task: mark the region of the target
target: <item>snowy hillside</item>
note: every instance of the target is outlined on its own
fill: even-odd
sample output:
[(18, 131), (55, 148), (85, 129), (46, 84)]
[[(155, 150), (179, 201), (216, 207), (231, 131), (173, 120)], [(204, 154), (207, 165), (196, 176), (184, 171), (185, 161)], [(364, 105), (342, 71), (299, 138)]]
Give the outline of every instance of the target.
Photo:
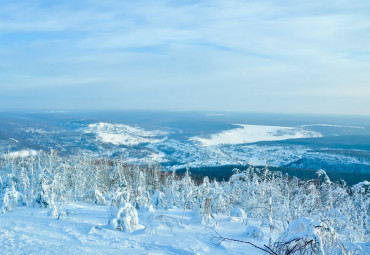
[[(151, 213), (144, 209), (139, 211), (139, 225), (134, 233), (128, 233), (111, 229), (108, 225), (109, 218), (107, 212), (109, 207), (79, 203), (66, 204), (64, 208), (68, 215), (61, 216), (59, 220), (49, 215), (49, 210), (29, 207), (19, 208), (12, 212), (4, 215), (0, 215), (0, 254), (41, 254), (61, 254), (65, 255), (80, 254), (169, 254), (190, 254), (265, 254), (257, 249), (250, 246), (226, 242), (217, 247), (217, 240), (212, 240), (213, 231), (200, 223), (193, 213), (188, 211), (183, 214), (183, 209), (173, 209), (165, 211), (158, 211), (158, 216), (162, 213), (174, 221), (173, 226), (168, 226), (156, 223), (156, 228), (150, 231), (144, 227), (148, 222)], [(242, 224), (242, 218), (235, 217), (231, 220), (226, 218), (217, 229), (221, 233), (233, 238), (248, 240), (260, 245), (267, 241), (263, 239), (248, 238), (245, 232), (246, 226)]]
[[(242, 171), (236, 169), (230, 180), (221, 182), (211, 181), (206, 177), (198, 185), (192, 178), (191, 173), (187, 172), (183, 175), (160, 171), (159, 166), (147, 166), (129, 165), (117, 159), (78, 157), (61, 157), (53, 153), (41, 152), (34, 156), (15, 157), (11, 155), (0, 156), (0, 254), (115, 254), (119, 253), (140, 254), (268, 254), (272, 255), (327, 254), (363, 255), (370, 253), (370, 183), (366, 181), (349, 187), (341, 183), (333, 183), (323, 170), (319, 170), (315, 179), (305, 181), (265, 169), (249, 168)], [(296, 253), (287, 253), (292, 247), (297, 247)]]

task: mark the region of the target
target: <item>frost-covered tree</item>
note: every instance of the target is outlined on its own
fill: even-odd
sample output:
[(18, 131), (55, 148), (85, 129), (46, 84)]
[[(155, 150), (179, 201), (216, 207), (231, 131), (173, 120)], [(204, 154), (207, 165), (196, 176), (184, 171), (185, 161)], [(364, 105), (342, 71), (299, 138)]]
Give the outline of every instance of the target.
[(40, 190), (35, 200), (38, 205), (42, 208), (49, 208), (53, 206), (54, 202), (54, 196), (53, 191), (51, 187), (47, 182), (44, 176), (43, 175), (40, 179)]
[(137, 210), (130, 203), (126, 203), (119, 207), (120, 208), (112, 207), (110, 208), (111, 218), (109, 223), (112, 228), (127, 232), (130, 232), (134, 231), (137, 227), (139, 223)]
[[(161, 211), (174, 207), (195, 211), (195, 216), (204, 217), (203, 223), (217, 223), (222, 217), (238, 221), (235, 217), (243, 219), (244, 223), (251, 219), (259, 223), (263, 229), (270, 230), (265, 235), (273, 243), (288, 227), (296, 219), (306, 217), (318, 222), (323, 222), (335, 230), (343, 242), (368, 242), (370, 238), (369, 228), (370, 204), (370, 182), (363, 182), (350, 187), (342, 183), (332, 182), (323, 170), (318, 171), (316, 180), (303, 180), (264, 168), (250, 167), (244, 170), (235, 170), (229, 181), (217, 182), (206, 178), (200, 183), (195, 183), (188, 168), (184, 175), (162, 171), (158, 165), (146, 166), (128, 164), (122, 159), (81, 157), (77, 156), (62, 157), (53, 152), (49, 153), (41, 151), (35, 156), (19, 158), (0, 156), (0, 180), (1, 202), (3, 206), (5, 201), (15, 201), (11, 207), (18, 205), (20, 200), (7, 198), (24, 197), (23, 201), (29, 204), (35, 203), (54, 211), (62, 202), (74, 200), (103, 205), (110, 205), (116, 208), (116, 213), (123, 205), (130, 204), (135, 208), (145, 208), (152, 205)], [(117, 218), (117, 213), (112, 218)]]
[(0, 195), (0, 209), (3, 214), (8, 212), (11, 211), (18, 206), (25, 205), (26, 205), (25, 199), (23, 195), (19, 192), (15, 190), (15, 187), (14, 182), (11, 182), (10, 186), (3, 189)]
[(167, 209), (166, 198), (165, 200), (165, 195), (164, 193), (160, 191), (156, 191), (153, 195), (151, 199), (151, 204), (157, 209)]

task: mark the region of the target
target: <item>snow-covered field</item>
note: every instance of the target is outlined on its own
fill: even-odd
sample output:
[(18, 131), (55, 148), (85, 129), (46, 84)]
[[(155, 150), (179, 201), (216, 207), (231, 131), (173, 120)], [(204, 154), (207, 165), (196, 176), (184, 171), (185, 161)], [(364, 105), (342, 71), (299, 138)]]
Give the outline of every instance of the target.
[[(257, 249), (247, 244), (224, 242), (217, 247), (217, 240), (213, 240), (214, 232), (208, 225), (201, 223), (197, 216), (190, 211), (184, 212), (180, 209), (163, 210), (163, 214), (173, 219), (175, 223), (170, 227), (163, 225), (157, 225), (155, 229), (148, 230), (144, 227), (148, 224), (148, 216), (154, 213), (144, 209), (139, 211), (139, 225), (134, 232), (128, 233), (111, 229), (108, 225), (109, 217), (107, 206), (90, 205), (82, 203), (73, 203), (64, 205), (65, 214), (61, 216), (59, 220), (55, 217), (49, 215), (49, 209), (44, 209), (28, 207), (19, 207), (13, 211), (6, 214), (0, 214), (0, 254), (39, 254), (137, 254), (265, 254)], [(248, 238), (245, 232), (246, 228), (242, 218), (228, 218), (221, 219), (216, 229), (219, 233), (228, 237), (252, 242), (258, 245), (266, 243), (268, 239)]]
[[(369, 227), (370, 183), (365, 181), (349, 187), (339, 183), (332, 182), (324, 170), (317, 171), (315, 180), (299, 180), (277, 172), (251, 167), (243, 171), (235, 171), (228, 181), (216, 182), (205, 177), (200, 185), (196, 183), (189, 172), (179, 175), (161, 172), (159, 166), (146, 166), (128, 165), (122, 160), (95, 160), (84, 157), (60, 157), (55, 153), (39, 152), (38, 156), (16, 157), (6, 156), (0, 160), (0, 254), (180, 254), (266, 254), (252, 245), (263, 248), (267, 245), (277, 254), (286, 254), (285, 242), (305, 249), (322, 250), (321, 255), (334, 249), (334, 254), (366, 254), (369, 250)], [(217, 245), (224, 237), (245, 242), (223, 242)]]
[(147, 131), (141, 128), (135, 127), (130, 126), (122, 124), (117, 124), (105, 123), (101, 122), (99, 123), (91, 124), (83, 131), (86, 133), (91, 133), (95, 134), (100, 141), (104, 143), (110, 143), (116, 145), (137, 145), (141, 143), (154, 143), (162, 140), (153, 137), (163, 136), (167, 134), (167, 132), (158, 130), (151, 131)]
[[(109, 219), (108, 215), (109, 207), (74, 202), (64, 205), (63, 214), (59, 219), (50, 215), (50, 210), (31, 207), (20, 207), (6, 214), (0, 214), (0, 254), (24, 255), (33, 254), (61, 254), (65, 255), (80, 254), (179, 254), (187, 255), (194, 254), (268, 254), (248, 243), (225, 241), (220, 243), (219, 234), (227, 238), (248, 242), (262, 248), (269, 243), (268, 226), (260, 227), (252, 220), (241, 217), (223, 217), (218, 219), (218, 224), (206, 224), (193, 212), (180, 209), (160, 210), (156, 211), (152, 208), (145, 207), (139, 211), (139, 223), (133, 232), (125, 232), (111, 229), (108, 223)], [(301, 218), (291, 224), (284, 234), (293, 239), (300, 235), (305, 236), (315, 236), (314, 221), (306, 218)], [(344, 244), (349, 252), (353, 250), (354, 254), (370, 254), (370, 244), (356, 244), (345, 242)], [(153, 224), (153, 215), (168, 220)]]
[(236, 144), (253, 143), (263, 141), (275, 141), (298, 138), (322, 137), (322, 133), (311, 131), (305, 130), (301, 128), (290, 127), (253, 125), (238, 124), (239, 128), (233, 129), (210, 135), (210, 138), (205, 138), (195, 137), (191, 139), (200, 142), (204, 146), (213, 146), (225, 144)]
[(309, 127), (316, 126), (329, 127), (346, 128), (363, 129), (365, 129), (365, 127), (361, 126), (355, 126), (341, 125), (325, 124), (311, 124), (307, 125), (301, 125), (301, 127)]

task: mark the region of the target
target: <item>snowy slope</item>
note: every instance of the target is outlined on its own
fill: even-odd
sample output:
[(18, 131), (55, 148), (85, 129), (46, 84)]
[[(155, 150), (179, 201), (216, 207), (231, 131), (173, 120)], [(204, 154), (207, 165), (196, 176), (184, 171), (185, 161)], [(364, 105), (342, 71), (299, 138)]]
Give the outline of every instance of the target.
[[(108, 220), (107, 206), (96, 206), (79, 203), (65, 205), (65, 209), (69, 215), (62, 216), (60, 220), (48, 215), (48, 209), (21, 207), (12, 212), (5, 214), (0, 214), (0, 254), (63, 254), (67, 255), (74, 254), (179, 254), (264, 254), (247, 244), (233, 243), (222, 243), (219, 247), (211, 238), (214, 233), (206, 225), (202, 224), (193, 216), (192, 212), (185, 212), (183, 224), (180, 224), (184, 212), (180, 209), (174, 209), (163, 212), (176, 220), (180, 223), (172, 229), (164, 227), (158, 229), (156, 234), (145, 231), (144, 226), (132, 233), (127, 233), (111, 229), (107, 226)], [(246, 228), (240, 219), (235, 218), (234, 221), (226, 220), (220, 223), (216, 230), (226, 236), (246, 240), (262, 245), (267, 240), (249, 239), (244, 233)], [(148, 213), (144, 210), (139, 212), (139, 223), (146, 226)]]

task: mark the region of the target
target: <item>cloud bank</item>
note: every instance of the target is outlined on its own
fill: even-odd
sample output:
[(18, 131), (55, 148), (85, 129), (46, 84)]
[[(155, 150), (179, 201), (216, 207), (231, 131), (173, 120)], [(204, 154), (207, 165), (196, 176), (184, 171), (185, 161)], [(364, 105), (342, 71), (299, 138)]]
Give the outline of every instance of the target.
[(1, 1), (0, 20), (0, 108), (79, 109), (158, 109), (181, 110), (216, 110), (233, 111), (359, 114), (370, 115), (370, 43), (370, 3), (366, 1), (247, 1), (236, 0), (224, 1), (148, 1), (83, 1), (49, 2), (51, 1)]

